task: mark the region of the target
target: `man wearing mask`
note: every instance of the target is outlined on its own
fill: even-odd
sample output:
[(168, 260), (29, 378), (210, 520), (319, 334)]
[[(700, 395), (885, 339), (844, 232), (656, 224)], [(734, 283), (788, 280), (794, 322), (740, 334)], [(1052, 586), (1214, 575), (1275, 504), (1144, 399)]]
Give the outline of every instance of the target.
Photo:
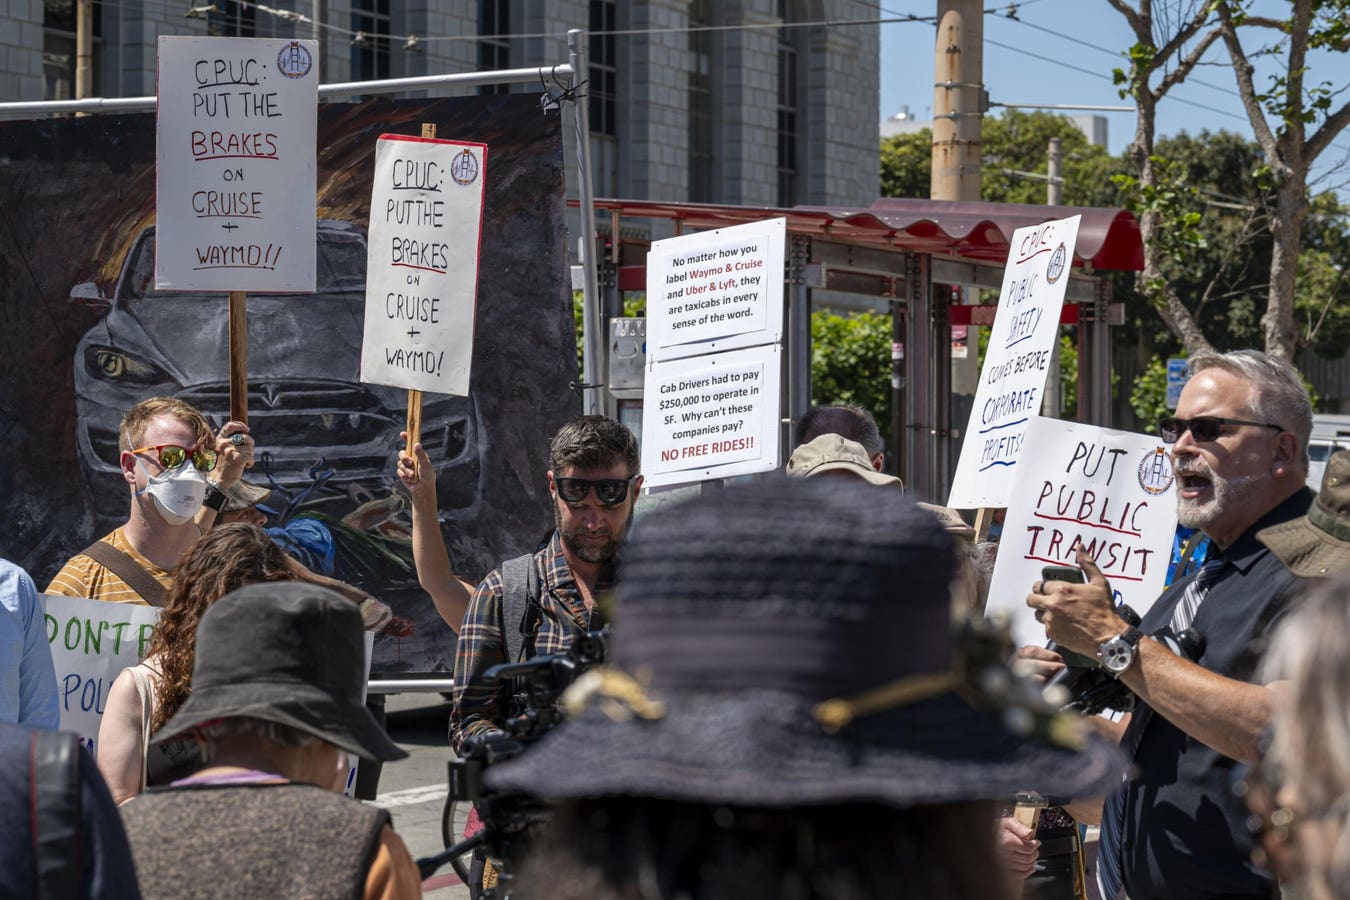
[(565, 651), (578, 636), (603, 627), (603, 613), (595, 604), (600, 593), (612, 584), (618, 552), (628, 532), (642, 477), (638, 474), (639, 454), (636, 438), (625, 426), (607, 417), (588, 414), (564, 424), (551, 441), (548, 486), (556, 527), (547, 544), (533, 555), (507, 561), (483, 580), (470, 600), (458, 641), (454, 674), (455, 692), (450, 726), (452, 746), (458, 751), (468, 736), (497, 730), (510, 712), (502, 707), (496, 687), (472, 683), (474, 678), (496, 664)]
[(158, 607), (179, 557), (213, 522), (226, 500), (224, 489), (238, 482), (243, 472), (253, 461), (253, 442), (244, 423), (226, 422), (217, 436), (199, 410), (176, 398), (158, 397), (139, 402), (125, 416), (119, 428), (121, 474), (130, 492), (130, 512), (127, 522), (67, 562), (48, 586), (47, 593)]

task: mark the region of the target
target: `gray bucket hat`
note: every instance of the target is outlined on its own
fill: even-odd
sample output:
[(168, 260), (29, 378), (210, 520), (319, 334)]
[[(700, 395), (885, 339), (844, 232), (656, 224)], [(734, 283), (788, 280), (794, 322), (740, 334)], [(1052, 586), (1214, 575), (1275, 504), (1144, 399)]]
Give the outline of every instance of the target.
[(1332, 454), (1328, 461), (1320, 490), (1305, 516), (1261, 530), (1256, 536), (1295, 574), (1306, 577), (1328, 577), (1350, 567), (1350, 450), (1342, 450)]
[[(651, 514), (627, 547), (616, 599), (613, 667), (588, 673), (567, 696), (568, 718), (519, 756), (486, 769), (488, 787), (550, 799), (627, 796), (766, 807), (862, 802), (898, 807), (1007, 797), (1026, 789), (1057, 797), (1095, 797), (1118, 783), (1124, 764), (1115, 748), (1089, 734), (1078, 717), (1060, 717), (1041, 705), (1039, 687), (1013, 679), (1006, 666), (1005, 645), (977, 656), (958, 636), (950, 615), (949, 585), (955, 568), (953, 540), (936, 519), (896, 491), (877, 491), (858, 481), (783, 478), (739, 485)], [(559, 759), (587, 761), (581, 766), (558, 766)]]
[(198, 626), (191, 695), (153, 740), (159, 742), (180, 736), (199, 725), (219, 719), (247, 717), (290, 726), (367, 760), (393, 761), (409, 755), (391, 741), (363, 704), (364, 646), (361, 616), (355, 603), (330, 589), (302, 582), (274, 582), (246, 586), (224, 596), (205, 611)]
[(827, 433), (797, 447), (792, 454), (786, 466), (786, 474), (795, 477), (814, 477), (830, 472), (845, 472), (856, 476), (874, 485), (902, 488), (901, 478), (875, 471), (864, 447), (858, 443), (833, 433)]

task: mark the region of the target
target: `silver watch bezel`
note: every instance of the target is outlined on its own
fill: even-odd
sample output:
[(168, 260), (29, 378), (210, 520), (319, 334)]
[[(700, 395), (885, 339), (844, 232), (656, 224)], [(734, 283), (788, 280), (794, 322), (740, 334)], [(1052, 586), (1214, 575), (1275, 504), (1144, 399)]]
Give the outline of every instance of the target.
[(1114, 677), (1118, 677), (1130, 668), (1137, 653), (1137, 644), (1124, 638), (1131, 631), (1128, 627), (1125, 631), (1100, 645), (1098, 653), (1102, 669)]

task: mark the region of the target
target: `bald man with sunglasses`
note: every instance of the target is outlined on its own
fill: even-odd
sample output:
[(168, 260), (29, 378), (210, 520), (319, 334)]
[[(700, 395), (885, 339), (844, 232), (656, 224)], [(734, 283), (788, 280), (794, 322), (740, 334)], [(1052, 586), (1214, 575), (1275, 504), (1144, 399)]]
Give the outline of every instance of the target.
[(46, 593), (141, 605), (159, 606), (180, 555), (213, 524), (226, 499), (223, 489), (238, 482), (246, 468), (253, 464), (253, 442), (244, 423), (228, 421), (217, 435), (200, 411), (178, 398), (158, 397), (140, 402), (127, 413), (119, 428), (120, 474), (129, 487), (130, 505), (128, 521), (67, 562), (49, 584)]
[(503, 596), (507, 583), (516, 583), (506, 572), (515, 560), (488, 574), (471, 598), (458, 639), (454, 676), (455, 692), (450, 727), (451, 745), (458, 751), (466, 737), (495, 731), (512, 711), (504, 708), (496, 688), (473, 684), (473, 679), (494, 665), (507, 662), (512, 638), (508, 630), (518, 631), (522, 658), (563, 652), (579, 637), (604, 626), (604, 616), (595, 601), (613, 583), (620, 549), (628, 533), (641, 481), (637, 440), (628, 428), (607, 416), (589, 415), (570, 420), (553, 437), (550, 448), (549, 495), (556, 527), (547, 544), (527, 559), (535, 574), (538, 603), (526, 628), (531, 634), (519, 634), (523, 618), (505, 614)]
[[(1133, 629), (1115, 612), (1108, 578), (1080, 547), (1077, 561), (1087, 576), (1087, 584), (1037, 583), (1027, 601), (1056, 643), (1094, 658), (1138, 696), (1140, 703), (1117, 731), (1135, 774), (1104, 802), (1097, 867), (1102, 896), (1114, 900), (1122, 889), (1131, 900), (1253, 900), (1280, 895), (1271, 874), (1253, 866), (1244, 806), (1231, 790), (1234, 767), (1255, 762), (1279, 686), (1259, 682), (1256, 666), (1265, 641), (1304, 585), (1256, 536), (1261, 529), (1303, 516), (1313, 497), (1305, 486), (1313, 411), (1299, 374), (1287, 361), (1254, 351), (1196, 354), (1189, 362), (1192, 377), (1182, 391), (1175, 415), (1159, 422), (1160, 439), (1170, 446), (1180, 524), (1204, 531), (1215, 547), (1203, 567), (1169, 587)], [(1184, 659), (1148, 636), (1166, 628), (1177, 633), (1193, 628), (1204, 640), (1197, 660)], [(1040, 648), (1024, 648), (1020, 654), (1049, 673), (1061, 668), (1057, 655)], [(1092, 822), (1093, 812), (1078, 806), (1074, 812)]]

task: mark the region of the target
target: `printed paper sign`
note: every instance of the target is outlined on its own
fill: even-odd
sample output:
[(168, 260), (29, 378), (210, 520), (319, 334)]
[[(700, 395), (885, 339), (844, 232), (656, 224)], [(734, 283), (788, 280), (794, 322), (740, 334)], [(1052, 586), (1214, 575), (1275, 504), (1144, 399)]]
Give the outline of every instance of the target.
[(315, 288), (316, 226), (315, 187), (318, 71), (316, 42), (278, 39), (163, 37), (159, 37), (155, 287), (185, 291), (313, 292)]
[(781, 341), (782, 332), (783, 277), (787, 219), (778, 218), (653, 242), (647, 258), (648, 357), (659, 361)]
[(649, 365), (645, 382), (643, 406), (642, 468), (645, 486), (655, 487), (771, 470), (777, 467), (778, 441), (780, 349), (777, 344)]
[(89, 748), (93, 749), (111, 685), (121, 670), (139, 662), (148, 646), (159, 615), (157, 608), (56, 595), (43, 595), (46, 628), (55, 667), (60, 707), (60, 729), (80, 734)]
[(1176, 527), (1176, 504), (1171, 459), (1156, 437), (1033, 416), (1026, 430), (1025, 447), (1010, 497), (986, 610), (1009, 614), (1017, 644), (1046, 644), (1045, 632), (1024, 600), (1046, 565), (1075, 565), (1075, 549), (1084, 544), (1111, 585), (1117, 603), (1125, 602), (1142, 616), (1162, 591)]
[(1016, 230), (1010, 243), (1010, 254), (988, 347), (947, 506), (959, 509), (1008, 506), (1019, 461), (1025, 457), (1024, 445), (1028, 423), (1040, 410), (1045, 381), (1053, 360), (1052, 352), (1075, 249), (1080, 216)]
[(364, 382), (459, 396), (468, 396), (473, 341), (487, 147), (482, 144), (384, 134), (377, 143), (370, 216), (364, 335), (360, 378)]

